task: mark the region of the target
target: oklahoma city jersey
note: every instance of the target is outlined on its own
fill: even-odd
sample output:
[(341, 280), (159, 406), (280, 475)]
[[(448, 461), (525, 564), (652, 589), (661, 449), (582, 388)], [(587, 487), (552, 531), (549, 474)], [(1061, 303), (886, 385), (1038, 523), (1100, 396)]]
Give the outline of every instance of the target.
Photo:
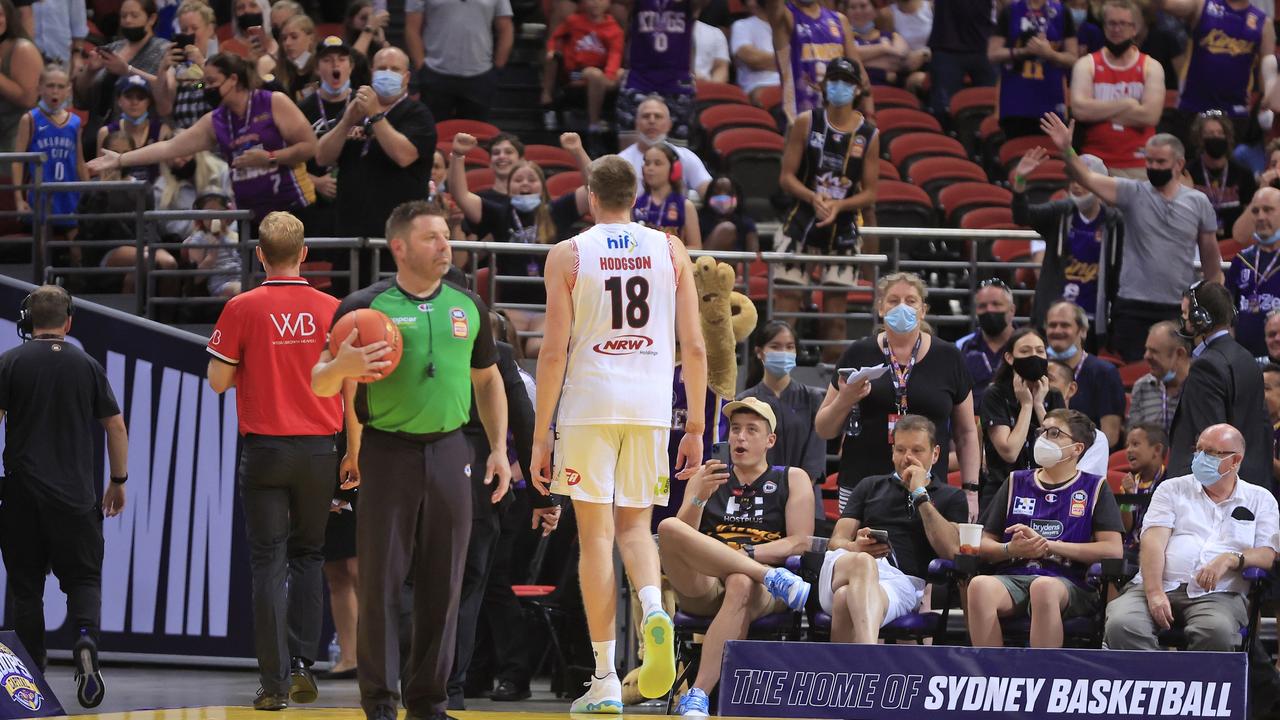
[(666, 234), (635, 223), (595, 225), (571, 240), (576, 250), (575, 279), (572, 291), (574, 315), (565, 380), (557, 418), (560, 425), (638, 425), (668, 428), (672, 411), (672, 369), (674, 365), (676, 272), (672, 246)]

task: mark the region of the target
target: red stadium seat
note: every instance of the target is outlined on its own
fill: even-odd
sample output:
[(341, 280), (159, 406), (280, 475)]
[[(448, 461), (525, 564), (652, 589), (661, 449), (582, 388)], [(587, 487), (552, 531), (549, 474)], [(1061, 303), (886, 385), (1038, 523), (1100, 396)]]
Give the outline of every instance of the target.
[(718, 133), (713, 140), (713, 147), (721, 159), (720, 166), (724, 172), (736, 180), (742, 188), (749, 210), (759, 216), (771, 210), (769, 200), (778, 190), (778, 182), (781, 166), (781, 159), (785, 141), (778, 133), (761, 128), (731, 128)]
[(578, 163), (573, 154), (562, 148), (548, 145), (532, 144), (525, 147), (524, 159), (540, 166), (546, 174), (551, 174), (563, 170), (578, 170)]
[(880, 180), (877, 190), (876, 217), (879, 225), (887, 227), (936, 227), (936, 216), (931, 199), (921, 188), (909, 183), (890, 180)]
[(767, 111), (771, 111), (781, 104), (782, 96), (781, 85), (775, 85), (762, 88), (757, 92), (757, 105)]
[(701, 112), (699, 116), (699, 122), (707, 136), (712, 138), (722, 130), (740, 127), (751, 127), (760, 128), (777, 132), (777, 123), (770, 113), (754, 106), (744, 106), (737, 104), (721, 104), (711, 106)]
[(1146, 374), (1150, 373), (1151, 369), (1147, 362), (1143, 361), (1138, 361), (1121, 366), (1118, 371), (1124, 387), (1127, 390), (1131, 389), (1137, 381)]
[(1132, 470), (1127, 454), (1126, 450), (1117, 450), (1109, 455), (1108, 462), (1108, 471), (1128, 472)]
[(903, 108), (917, 110), (922, 110), (922, 104), (919, 98), (913, 93), (907, 90), (897, 87), (881, 85), (872, 85), (871, 93), (877, 113), (887, 108)]
[(911, 182), (925, 190), (930, 196), (935, 198), (944, 185), (962, 181), (986, 183), (988, 178), (981, 167), (971, 161), (950, 157), (929, 157), (914, 163), (908, 176)]
[(466, 119), (453, 119), (437, 122), (436, 128), (439, 141), (451, 142), (454, 135), (460, 132), (464, 132), (470, 134), (476, 138), (480, 144), (486, 145), (494, 139), (501, 131), (498, 127), (486, 122)]
[(585, 183), (585, 179), (581, 172), (575, 170), (566, 172), (559, 173), (547, 179), (546, 188), (549, 195), (554, 199), (575, 191)]
[(1219, 249), (1221, 257), (1224, 262), (1230, 262), (1245, 247), (1241, 244), (1231, 239), (1228, 239), (1219, 241)]
[[(994, 113), (984, 118), (979, 125), (971, 150), (976, 155), (981, 155), (984, 164), (989, 168), (994, 167), (1001, 147), (1004, 141), (1004, 133), (998, 122), (998, 116)], [(966, 138), (961, 138), (961, 142), (966, 142)]]
[(749, 105), (750, 101), (745, 92), (740, 87), (732, 84), (700, 80), (696, 82), (695, 95), (696, 102), (700, 108), (718, 104), (731, 103)]
[(219, 43), (224, 43), (231, 39), (234, 35), (234, 29), (231, 23), (225, 23), (217, 26), (215, 33)]
[(952, 96), (949, 106), (949, 114), (953, 131), (960, 140), (971, 152), (977, 147), (976, 140), (981, 125), (985, 118), (994, 114), (997, 98), (996, 89), (992, 87), (970, 87), (962, 89)]
[(965, 215), (961, 224), (962, 229), (1003, 229), (1013, 226), (1011, 209), (1006, 207), (986, 207), (973, 210)]
[(342, 23), (320, 23), (315, 26), (315, 37), (322, 39), (330, 35), (340, 37), (344, 37), (346, 32)]
[(491, 268), (487, 266), (476, 268), (475, 275), (476, 291), (479, 296), (487, 306), (492, 306), (492, 302), (490, 282)]
[(1164, 105), (1165, 108), (1176, 108), (1179, 101), (1179, 91), (1176, 89), (1166, 89)]
[[(490, 157), (488, 152), (481, 147), (477, 146), (467, 153), (465, 157), (465, 163), (467, 167), (488, 167), (490, 163)], [(452, 149), (452, 135), (449, 140), (439, 140), (437, 144), (437, 148), (448, 157)]]
[(746, 151), (771, 151), (782, 152), (785, 145), (785, 139), (776, 131), (759, 128), (732, 128), (718, 134), (713, 143), (714, 149), (723, 159), (735, 153)]
[(1061, 153), (1047, 136), (1041, 135), (1019, 137), (1005, 141), (999, 150), (998, 161), (1000, 166), (1004, 168), (1006, 173), (1016, 165), (1024, 154), (1032, 148), (1038, 146), (1046, 148), (1049, 152), (1049, 158), (1061, 160)]
[(496, 181), (495, 173), (489, 168), (485, 167), (483, 168), (475, 168), (466, 172), (466, 177), (468, 189), (473, 193), (477, 193), (492, 188)]
[(878, 175), (881, 180), (888, 180), (901, 181), (901, 175), (897, 168), (890, 162), (882, 159), (878, 166), (879, 170)]
[[(1014, 262), (1027, 260), (1031, 257), (1030, 241), (1018, 239), (999, 239), (992, 243), (991, 252), (994, 259), (999, 262)], [(975, 214), (988, 208), (982, 208), (969, 214)]]
[(918, 132), (899, 135), (890, 142), (887, 149), (889, 158), (901, 173), (910, 174), (910, 167), (916, 160), (928, 157), (945, 156), (968, 160), (968, 157), (962, 144), (953, 138), (938, 133)]
[(896, 136), (909, 132), (925, 132), (942, 133), (942, 128), (936, 118), (929, 114), (922, 111), (903, 108), (889, 108), (877, 112), (875, 122), (881, 133), (881, 140), (882, 146), (891, 142)]
[(973, 209), (984, 207), (1009, 207), (1012, 195), (1009, 190), (983, 182), (958, 182), (942, 188), (938, 195), (938, 206), (948, 225), (959, 226), (964, 214)]

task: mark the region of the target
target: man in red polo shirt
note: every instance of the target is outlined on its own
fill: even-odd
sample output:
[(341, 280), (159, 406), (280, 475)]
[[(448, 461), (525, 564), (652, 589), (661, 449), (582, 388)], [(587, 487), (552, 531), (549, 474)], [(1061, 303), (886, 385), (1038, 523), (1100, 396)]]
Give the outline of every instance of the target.
[[(263, 219), (256, 253), (269, 278), (259, 287), (230, 299), (222, 312), (206, 350), (212, 355), (207, 374), (211, 387), (220, 393), (237, 386), (237, 408), (242, 445), (238, 474), (250, 549), (256, 649), (262, 686), (253, 707), (260, 710), (280, 710), (291, 701), (306, 704), (316, 700), (317, 688), (309, 667), (318, 655), (322, 617), (322, 549), (335, 480), (339, 473), (337, 437), (344, 424), (344, 399), (355, 394), (350, 380), (342, 396), (318, 397), (311, 391), (311, 371), (325, 346), (327, 327), (340, 302), (313, 288), (299, 274), (306, 253), (303, 224), (287, 212), (272, 212)], [(352, 349), (348, 340), (338, 357), (376, 372), (383, 343)]]

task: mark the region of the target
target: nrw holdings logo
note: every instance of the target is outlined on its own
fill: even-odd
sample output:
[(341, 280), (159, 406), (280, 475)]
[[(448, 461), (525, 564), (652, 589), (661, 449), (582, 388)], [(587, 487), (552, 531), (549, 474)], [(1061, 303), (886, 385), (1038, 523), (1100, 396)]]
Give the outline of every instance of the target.
[(639, 335), (622, 335), (592, 346), (594, 351), (601, 354), (614, 356), (635, 354), (652, 346), (654, 341), (647, 336)]

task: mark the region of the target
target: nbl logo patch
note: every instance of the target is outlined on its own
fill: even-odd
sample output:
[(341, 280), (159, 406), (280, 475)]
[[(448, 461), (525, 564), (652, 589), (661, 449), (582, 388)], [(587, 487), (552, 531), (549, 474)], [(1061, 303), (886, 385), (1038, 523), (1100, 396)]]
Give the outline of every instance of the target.
[(1082, 490), (1078, 490), (1072, 494), (1071, 498), (1070, 515), (1073, 517), (1084, 517), (1087, 507), (1088, 495)]
[(452, 330), (452, 334), (454, 338), (464, 339), (469, 336), (469, 322), (465, 311), (459, 307), (455, 307), (450, 309), (450, 318)]

